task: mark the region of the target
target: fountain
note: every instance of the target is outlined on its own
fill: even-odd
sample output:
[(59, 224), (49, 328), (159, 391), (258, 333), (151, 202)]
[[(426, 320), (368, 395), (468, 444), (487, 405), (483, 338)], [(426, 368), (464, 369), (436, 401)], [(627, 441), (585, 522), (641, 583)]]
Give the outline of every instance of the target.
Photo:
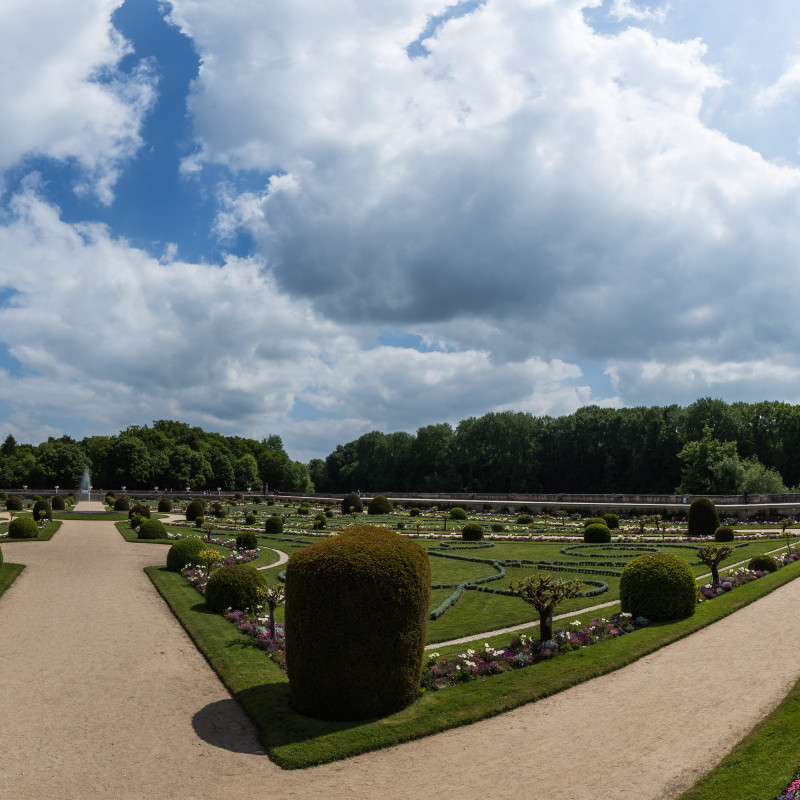
[(83, 474), (80, 483), (79, 492), (85, 492), (87, 496), (87, 502), (91, 502), (91, 484), (90, 473), (88, 467), (86, 467), (83, 472)]

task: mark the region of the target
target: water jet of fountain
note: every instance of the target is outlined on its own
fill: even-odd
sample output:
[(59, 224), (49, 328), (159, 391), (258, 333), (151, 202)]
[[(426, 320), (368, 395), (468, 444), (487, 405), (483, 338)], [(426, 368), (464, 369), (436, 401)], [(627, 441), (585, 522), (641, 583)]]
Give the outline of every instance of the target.
[(83, 472), (82, 478), (81, 478), (79, 490), (86, 493), (87, 497), (87, 502), (91, 502), (91, 482), (90, 473), (88, 467), (86, 467)]

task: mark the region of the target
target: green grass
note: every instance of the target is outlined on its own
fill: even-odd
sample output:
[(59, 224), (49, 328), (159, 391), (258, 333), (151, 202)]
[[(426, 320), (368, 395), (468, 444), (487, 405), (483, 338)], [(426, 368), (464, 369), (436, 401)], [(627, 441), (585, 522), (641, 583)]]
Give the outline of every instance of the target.
[(0, 566), (0, 597), (8, 589), (25, 567), (24, 565), (12, 563), (2, 563)]
[(722, 798), (735, 798), (739, 800), (775, 800), (793, 780), (800, 764), (800, 681), (798, 681), (781, 704), (738, 743), (720, 762), (717, 766), (689, 790), (680, 796), (679, 800), (718, 800)]
[(147, 573), (191, 637), (252, 720), (270, 757), (284, 768), (300, 768), (337, 760), (474, 722), (539, 699), (624, 666), (739, 609), (800, 575), (800, 561), (698, 607), (693, 617), (673, 623), (653, 625), (628, 636), (595, 645), (531, 667), (421, 695), (417, 702), (397, 713), (381, 719), (354, 723), (322, 722), (298, 715), (290, 709), (287, 677), (247, 639), (221, 617), (207, 613), (200, 597), (180, 576), (158, 567), (148, 568)]
[[(44, 528), (39, 531), (39, 536), (35, 539), (3, 538), (0, 543), (9, 542), (24, 542), (49, 541), (60, 527), (62, 522), (58, 520), (53, 520)], [(8, 523), (4, 523), (0, 528), (0, 532), (4, 532), (8, 530)]]
[(115, 512), (111, 511), (99, 512), (84, 512), (86, 513), (68, 511), (62, 512), (53, 512), (53, 518), (61, 520), (80, 520), (84, 521), (105, 520), (115, 521), (120, 520), (128, 520), (127, 512)]

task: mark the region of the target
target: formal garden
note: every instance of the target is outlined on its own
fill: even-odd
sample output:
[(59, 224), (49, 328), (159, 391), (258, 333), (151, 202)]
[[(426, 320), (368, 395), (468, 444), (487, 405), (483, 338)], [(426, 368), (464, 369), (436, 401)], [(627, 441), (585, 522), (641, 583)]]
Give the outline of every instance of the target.
[[(519, 508), (395, 507), (379, 496), (366, 505), (354, 494), (335, 504), (268, 498), (165, 497), (140, 500), (110, 494), (105, 497), (107, 511), (92, 518), (113, 520), (126, 541), (164, 544), (162, 563), (146, 572), (202, 652), (253, 721), (271, 758), (283, 767), (298, 768), (331, 761), (480, 720), (614, 670), (726, 616), (800, 575), (800, 541), (792, 519), (776, 517), (755, 527), (720, 518), (712, 503), (693, 505), (684, 518), (665, 514), (583, 517), (569, 511), (536, 517)], [(11, 520), (0, 525), (0, 541), (48, 540), (64, 519), (75, 518), (74, 499), (5, 497)], [(2, 563), (0, 554), (0, 593), (23, 567)], [(794, 777), (798, 755), (787, 745), (782, 768)], [(786, 732), (800, 731), (800, 722), (766, 719)], [(757, 771), (760, 762), (754, 755), (748, 769)]]

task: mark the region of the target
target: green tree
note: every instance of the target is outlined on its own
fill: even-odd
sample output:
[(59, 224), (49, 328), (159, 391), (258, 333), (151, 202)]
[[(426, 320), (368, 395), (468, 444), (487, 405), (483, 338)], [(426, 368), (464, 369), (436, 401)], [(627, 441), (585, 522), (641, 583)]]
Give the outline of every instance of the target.
[(718, 544), (701, 547), (696, 550), (696, 554), (702, 563), (710, 568), (712, 575), (712, 583), (716, 584), (720, 584), (719, 573), (719, 565), (733, 553), (734, 548), (729, 545), (722, 545)]
[(550, 576), (539, 575), (531, 576), (522, 581), (517, 581), (516, 586), (512, 580), (509, 588), (513, 595), (519, 597), (538, 611), (540, 619), (540, 641), (546, 641), (552, 639), (553, 612), (562, 601), (573, 598), (581, 591), (582, 583), (576, 580), (570, 581), (559, 580), (552, 582)]
[(242, 489), (258, 487), (260, 482), (258, 465), (254, 456), (248, 453), (240, 458), (234, 465), (235, 479), (237, 489)]
[(678, 454), (678, 458), (685, 463), (680, 486), (676, 488), (676, 493), (707, 494), (737, 493), (738, 488), (722, 485), (724, 481), (737, 474), (732, 468), (732, 462), (738, 461), (737, 445), (735, 441), (721, 442), (713, 437), (713, 430), (709, 427), (704, 427), (701, 440), (688, 442)]

